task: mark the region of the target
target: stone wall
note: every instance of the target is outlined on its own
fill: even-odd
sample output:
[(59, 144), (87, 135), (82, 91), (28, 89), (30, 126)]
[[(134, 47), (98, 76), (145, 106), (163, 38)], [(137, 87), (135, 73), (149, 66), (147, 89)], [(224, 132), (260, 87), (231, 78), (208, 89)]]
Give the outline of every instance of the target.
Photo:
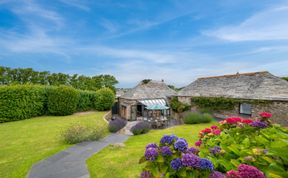
[[(128, 120), (132, 119), (131, 118), (131, 107), (132, 105), (136, 105), (137, 103), (137, 101), (136, 100), (132, 100), (121, 98), (119, 98), (119, 115), (124, 118)], [(126, 108), (126, 115), (124, 115), (121, 111), (122, 106), (125, 106)]]
[[(212, 113), (215, 117), (220, 118), (225, 118), (233, 116), (237, 116), (246, 118), (251, 117), (253, 118), (258, 117), (258, 114), (263, 111), (272, 113), (273, 117), (271, 118), (274, 123), (277, 123), (282, 125), (283, 126), (288, 126), (288, 101), (272, 101), (271, 103), (261, 104), (252, 104), (252, 116), (244, 115), (239, 113), (239, 104), (236, 104), (232, 110), (220, 111), (215, 112), (215, 111)], [(191, 97), (178, 97), (178, 100), (184, 103), (191, 104)], [(191, 111), (198, 112), (201, 110), (197, 107), (192, 104), (191, 109)]]
[(273, 122), (280, 124), (283, 126), (288, 126), (288, 101), (284, 102), (285, 101), (273, 101), (273, 102), (268, 104), (262, 105), (253, 105), (252, 112), (252, 116), (255, 117), (259, 115), (257, 114), (264, 111), (272, 113), (272, 118), (271, 118)]
[(271, 120), (275, 123), (281, 124), (283, 126), (288, 126), (288, 102), (272, 101), (271, 103), (263, 104), (252, 104), (252, 114), (251, 116), (243, 115), (239, 113), (239, 105), (235, 105), (233, 110), (227, 111), (214, 112), (213, 114), (215, 117), (224, 118), (231, 117), (231, 116), (250, 117), (254, 118), (258, 117), (260, 112), (264, 112), (263, 111), (272, 113), (273, 116), (272, 116)]

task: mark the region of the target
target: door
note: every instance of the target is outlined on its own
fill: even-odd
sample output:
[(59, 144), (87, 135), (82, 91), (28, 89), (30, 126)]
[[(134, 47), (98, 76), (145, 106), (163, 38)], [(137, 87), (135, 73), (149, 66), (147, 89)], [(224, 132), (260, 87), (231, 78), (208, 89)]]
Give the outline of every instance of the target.
[(131, 108), (131, 120), (134, 121), (137, 119), (137, 105), (132, 105)]

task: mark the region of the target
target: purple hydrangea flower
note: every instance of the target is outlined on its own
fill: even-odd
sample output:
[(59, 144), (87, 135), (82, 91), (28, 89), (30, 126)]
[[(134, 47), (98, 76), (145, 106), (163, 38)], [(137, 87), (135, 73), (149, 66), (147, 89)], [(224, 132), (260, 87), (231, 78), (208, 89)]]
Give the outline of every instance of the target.
[(152, 174), (148, 171), (144, 171), (142, 172), (140, 177), (143, 178), (152, 178)]
[(216, 146), (212, 148), (209, 148), (210, 153), (214, 155), (218, 154), (219, 152), (220, 154), (221, 148), (218, 146)]
[(176, 135), (172, 134), (169, 136), (174, 140), (176, 141), (178, 138)]
[(174, 148), (182, 152), (186, 151), (188, 147), (188, 144), (186, 140), (182, 138), (179, 138), (174, 144)]
[(213, 171), (214, 169), (213, 163), (208, 159), (204, 158), (200, 158), (200, 168), (203, 169)]
[(146, 149), (151, 148), (158, 148), (158, 145), (154, 143), (151, 143), (147, 145), (146, 148)]
[(194, 147), (192, 147), (187, 150), (188, 153), (192, 153), (197, 155), (199, 152), (199, 150)]
[(165, 135), (161, 138), (160, 143), (163, 145), (171, 145), (175, 139), (176, 141), (177, 139), (178, 138), (174, 135)]
[(241, 163), (238, 167), (238, 173), (241, 178), (265, 178), (265, 177), (264, 173), (257, 169), (256, 167), (248, 165), (242, 164)]
[(187, 153), (188, 154), (184, 154), (181, 159), (183, 165), (187, 167), (198, 168), (199, 168), (200, 164), (200, 158), (193, 154)]
[(182, 167), (182, 163), (180, 158), (175, 158), (177, 159), (173, 159), (170, 164), (171, 168), (175, 170), (176, 171), (177, 171)]
[(210, 178), (226, 178), (226, 176), (222, 173), (217, 171), (213, 171), (210, 175)]
[(157, 158), (158, 154), (158, 152), (157, 148), (150, 148), (146, 149), (145, 155), (147, 161), (148, 160), (153, 161)]
[(257, 121), (253, 121), (250, 125), (253, 127), (261, 128), (265, 128), (269, 126), (268, 125), (266, 122)]
[(171, 156), (172, 154), (172, 153), (171, 149), (167, 146), (163, 146), (163, 148), (162, 146), (160, 150), (163, 156)]

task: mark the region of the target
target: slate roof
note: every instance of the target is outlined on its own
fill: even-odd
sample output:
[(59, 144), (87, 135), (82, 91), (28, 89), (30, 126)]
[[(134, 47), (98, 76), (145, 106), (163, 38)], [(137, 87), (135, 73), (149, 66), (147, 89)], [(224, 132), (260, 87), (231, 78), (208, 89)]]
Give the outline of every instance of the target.
[(139, 84), (132, 89), (131, 89), (121, 96), (120, 98), (131, 99), (156, 99), (165, 98), (165, 99), (170, 96), (175, 96), (177, 95), (176, 91), (175, 91), (171, 89), (162, 81), (156, 81), (152, 80), (147, 83), (140, 82)]
[(128, 91), (131, 89), (125, 88), (117, 88), (116, 91), (116, 98), (117, 98), (123, 95)]
[(239, 74), (218, 76), (199, 78), (195, 81), (178, 92), (178, 96), (195, 96), (218, 97), (238, 98), (243, 99), (252, 99), (271, 100), (288, 101), (288, 82), (266, 71), (262, 72), (246, 73)]

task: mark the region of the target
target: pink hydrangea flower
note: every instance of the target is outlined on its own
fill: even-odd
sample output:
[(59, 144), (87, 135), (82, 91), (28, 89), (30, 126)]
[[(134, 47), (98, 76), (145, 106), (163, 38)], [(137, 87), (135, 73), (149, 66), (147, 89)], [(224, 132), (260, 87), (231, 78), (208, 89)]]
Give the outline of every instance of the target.
[(231, 117), (226, 119), (225, 119), (227, 123), (232, 124), (236, 124), (237, 122), (241, 122), (242, 118), (236, 117)]
[(240, 164), (238, 167), (238, 173), (241, 177), (242, 178), (265, 178), (265, 177), (264, 173), (257, 169), (256, 167), (244, 164)]
[(253, 120), (249, 119), (242, 119), (242, 121), (241, 122), (245, 124), (249, 124), (253, 122)]
[(227, 178), (241, 178), (238, 172), (239, 171), (231, 170), (226, 173)]
[(212, 128), (210, 129), (214, 129), (212, 130), (217, 129), (219, 128), (215, 125), (214, 125), (210, 127)]
[(263, 118), (271, 118), (272, 116), (272, 114), (268, 112), (261, 112), (259, 115)]
[(209, 128), (206, 128), (201, 131), (203, 133), (211, 133), (213, 131)]
[(216, 135), (220, 135), (221, 131), (220, 129), (217, 129), (212, 132)]
[(195, 146), (199, 146), (200, 147), (202, 143), (202, 142), (203, 141), (199, 140), (195, 142)]

